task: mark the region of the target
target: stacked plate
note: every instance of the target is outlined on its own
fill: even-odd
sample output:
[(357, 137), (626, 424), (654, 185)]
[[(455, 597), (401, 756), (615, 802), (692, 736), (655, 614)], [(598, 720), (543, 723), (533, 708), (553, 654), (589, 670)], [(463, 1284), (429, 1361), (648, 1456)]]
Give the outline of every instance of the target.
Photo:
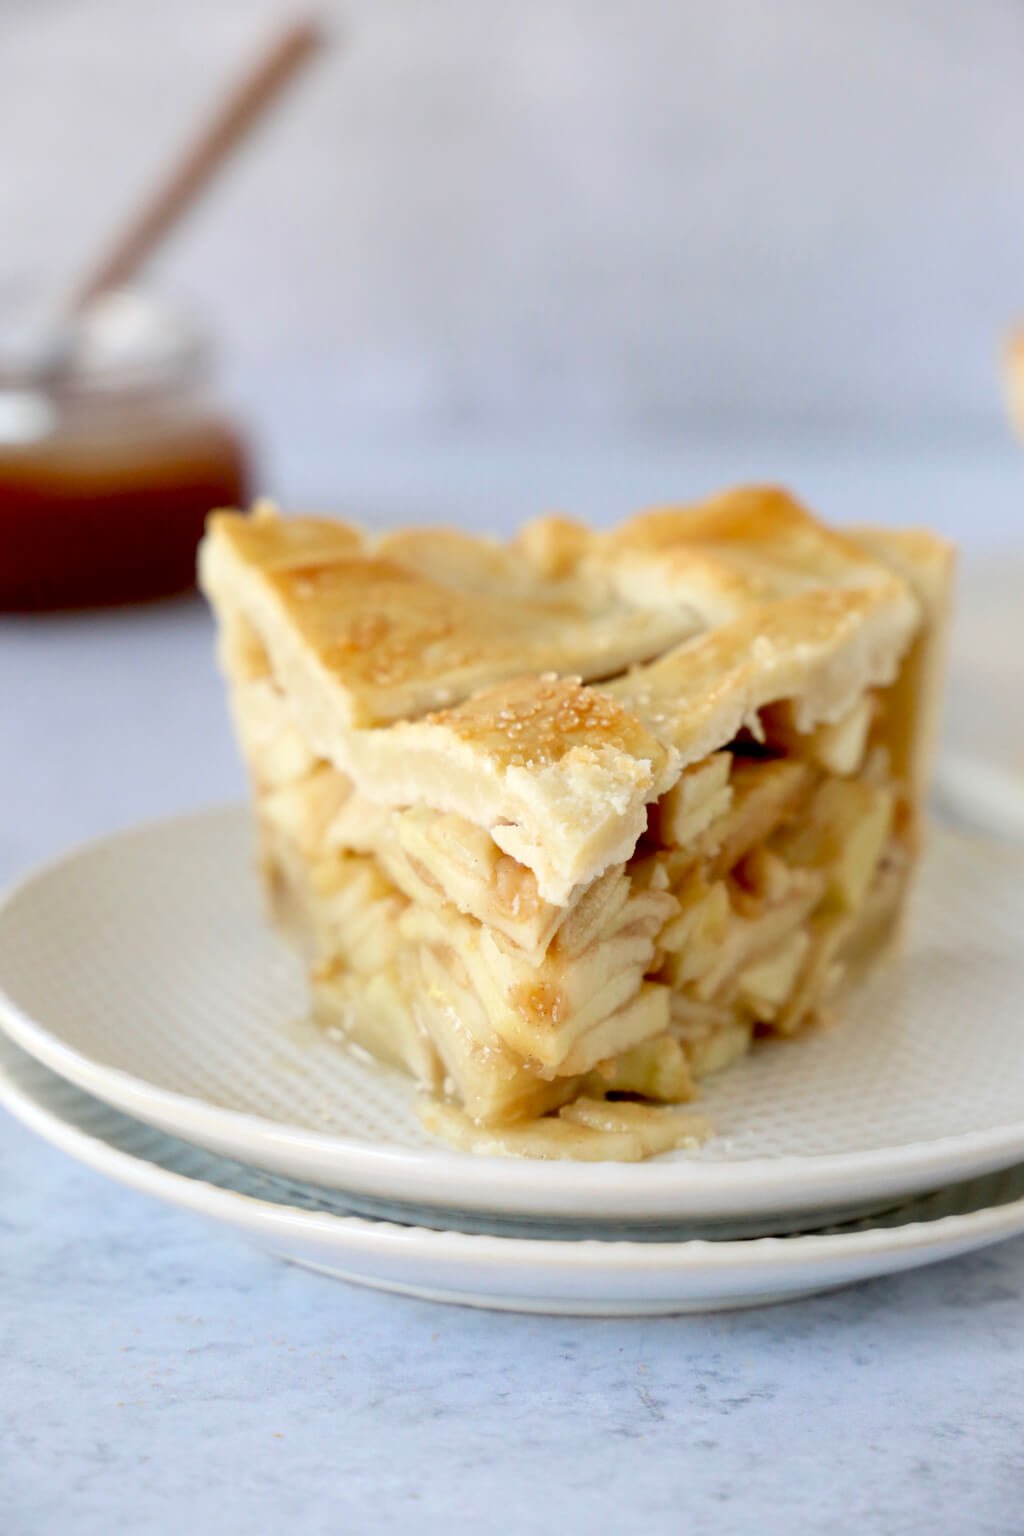
[(792, 1044), (771, 1044), (707, 1086), (703, 1104), (719, 1132), (703, 1148), (636, 1165), (557, 1163), (469, 1156), (442, 1148), (420, 1129), (409, 1082), (345, 1051), (304, 1022), (304, 985), (296, 964), (265, 928), (252, 875), (249, 828), (243, 812), (222, 810), (151, 826), (88, 847), (22, 882), (0, 907), (0, 1101), (34, 1130), (78, 1158), (125, 1183), (198, 1212), (285, 1257), (354, 1281), (433, 1298), (504, 1308), (598, 1314), (674, 1312), (777, 1300), (935, 1261), (1024, 1231), (1024, 848), (943, 830), (936, 832), (921, 880), (907, 954), (856, 996), (838, 1027)]

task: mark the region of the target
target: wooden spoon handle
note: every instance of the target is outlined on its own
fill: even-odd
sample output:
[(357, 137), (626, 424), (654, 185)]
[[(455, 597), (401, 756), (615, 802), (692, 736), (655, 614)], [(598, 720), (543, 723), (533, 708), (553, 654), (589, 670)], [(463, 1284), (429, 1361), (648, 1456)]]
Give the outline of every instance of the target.
[(121, 230), (100, 262), (72, 293), (70, 304), (72, 312), (82, 309), (102, 292), (126, 282), (197, 199), (216, 173), (291, 79), (325, 39), (318, 24), (309, 20), (290, 25), (272, 44), (218, 104), (212, 114), (131, 222)]

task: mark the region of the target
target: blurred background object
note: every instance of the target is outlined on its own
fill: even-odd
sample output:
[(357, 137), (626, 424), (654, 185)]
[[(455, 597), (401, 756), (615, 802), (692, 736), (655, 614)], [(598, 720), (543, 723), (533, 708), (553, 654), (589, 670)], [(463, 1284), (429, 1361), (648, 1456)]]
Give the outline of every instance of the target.
[(208, 349), (203, 335), (185, 316), (136, 292), (115, 290), (100, 297), (43, 343), (59, 350), (59, 363), (0, 364), (0, 609), (27, 610), (124, 602), (181, 592), (192, 585), (197, 544), (211, 505), (237, 504), (248, 495), (249, 473), (242, 437), (208, 392)]
[(163, 179), (148, 192), (130, 224), (115, 236), (104, 257), (73, 291), (72, 306), (78, 312), (102, 295), (129, 282), (197, 201), (323, 40), (317, 24), (307, 20), (291, 23), (272, 38), (262, 54), (250, 63), (245, 72), (220, 96), (187, 145), (178, 154)]
[(221, 97), (163, 177), (145, 190), (130, 220), (116, 230), (100, 260), (47, 293), (14, 294), (2, 319), (0, 369), (0, 607), (23, 609), (90, 605), (167, 595), (192, 585), (196, 547), (210, 506), (239, 504), (247, 496), (248, 471), (240, 436), (204, 398), (206, 352), (197, 333), (150, 299), (126, 289), (195, 203), (321, 41), (319, 29), (307, 20), (287, 26)]
[[(266, 489), (290, 503), (368, 495), (380, 463), (397, 486), (396, 457), (424, 481), (443, 477), (432, 459), (448, 441), (557, 444), (560, 458), (599, 438), (622, 453), (639, 440), (806, 437), (896, 443), (996, 441), (1004, 433), (997, 354), (1008, 323), (1024, 309), (1024, 187), (1017, 162), (1024, 125), (1024, 8), (1015, 0), (892, 0), (884, 6), (826, 6), (807, 0), (725, 0), (713, 7), (579, 0), (481, 7), (468, 0), (350, 0), (321, 7), (348, 45), (325, 60), (160, 262), (160, 282), (215, 319), (225, 347), (226, 383), (266, 439)], [(287, 8), (257, 0), (32, 0), (0, 4), (0, 179), (5, 266), (65, 277), (132, 199), (262, 26), (270, 30)], [(546, 491), (518, 471), (515, 504), (585, 485), (568, 470)], [(705, 487), (679, 476), (657, 493), (682, 496)]]

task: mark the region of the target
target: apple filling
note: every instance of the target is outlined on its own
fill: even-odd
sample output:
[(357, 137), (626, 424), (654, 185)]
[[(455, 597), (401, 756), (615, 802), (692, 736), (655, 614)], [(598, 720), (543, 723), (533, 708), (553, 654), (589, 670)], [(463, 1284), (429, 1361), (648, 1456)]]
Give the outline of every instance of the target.
[(543, 1157), (640, 1158), (697, 1140), (708, 1131), (703, 1120), (675, 1109), (695, 1097), (695, 1080), (735, 1062), (761, 1035), (790, 1035), (820, 1021), (863, 950), (875, 949), (893, 925), (907, 871), (905, 795), (891, 773), (882, 730), (884, 698), (867, 694), (840, 720), (800, 734), (785, 703), (769, 707), (733, 743), (685, 769), (672, 788), (650, 807), (647, 828), (630, 861), (613, 865), (559, 906), (541, 898), (534, 873), (504, 852), (486, 830), (458, 815), (424, 807), (389, 808), (361, 796), (344, 774), (307, 751), (274, 684), (256, 667), (234, 687), (233, 710), (254, 783), (267, 888), (276, 921), (309, 961), (315, 1018), (332, 1033), (412, 1075), (425, 1091), (427, 1127), (459, 1145)]

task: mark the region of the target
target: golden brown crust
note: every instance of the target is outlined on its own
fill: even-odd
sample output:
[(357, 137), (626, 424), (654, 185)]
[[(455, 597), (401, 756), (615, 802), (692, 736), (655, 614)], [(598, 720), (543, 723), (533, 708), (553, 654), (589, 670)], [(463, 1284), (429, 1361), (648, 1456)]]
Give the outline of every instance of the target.
[(818, 589), (873, 589), (887, 579), (876, 561), (852, 539), (822, 524), (785, 491), (772, 486), (737, 488), (692, 507), (665, 507), (640, 513), (595, 542), (595, 557), (607, 567), (619, 592), (633, 592), (641, 580), (668, 601), (693, 603), (710, 624), (740, 615), (753, 603), (773, 602)]
[(875, 557), (885, 562), (914, 590), (922, 609), (923, 621), (903, 665), (890, 708), (893, 717), (891, 739), (894, 769), (908, 785), (913, 802), (922, 806), (938, 731), (952, 603), (956, 558), (954, 547), (946, 540), (924, 529), (885, 529), (865, 527), (854, 530), (856, 537)]
[(231, 539), (240, 558), (271, 573), (283, 573), (295, 568), (312, 567), (357, 555), (366, 545), (362, 530), (345, 522), (300, 516), (278, 517), (270, 503), (257, 503), (252, 513), (247, 516), (232, 512), (213, 512), (208, 521), (207, 532), (215, 535), (220, 532)]
[(550, 676), (542, 678), (528, 677), (477, 694), (454, 709), (428, 715), (425, 722), (450, 730), (456, 738), (484, 751), (490, 761), (498, 765), (541, 769), (561, 761), (576, 749), (605, 750), (662, 764), (667, 759), (665, 749), (638, 717), (601, 690), (583, 685), (579, 678)]
[(658, 654), (696, 629), (692, 615), (647, 609), (582, 581), (571, 583), (541, 576), (516, 550), (446, 529), (408, 531), (387, 536), (374, 549), (346, 526), (308, 520), (253, 519), (222, 511), (211, 516), (200, 564), (204, 584), (214, 601), (231, 587), (274, 658), (275, 640), (284, 626), (314, 667), (332, 681), (334, 705), (351, 725), (370, 726), (412, 717), (459, 702), (480, 689), (519, 675), (550, 670), (600, 676)]
[(647, 806), (670, 787), (684, 767), (724, 745), (767, 704), (790, 699), (799, 730), (841, 718), (865, 689), (891, 683), (929, 608), (929, 597), (914, 574), (926, 551), (901, 558), (825, 528), (781, 490), (751, 489), (727, 493), (695, 508), (667, 508), (641, 514), (609, 533), (594, 533), (561, 517), (531, 523), (510, 546), (450, 530), (410, 529), (372, 543), (351, 527), (309, 519), (291, 522), (223, 513), (212, 516), (201, 557), (201, 581), (227, 627), (247, 625), (267, 654), (272, 679), (311, 749), (351, 776), (367, 797), (392, 805), (424, 804), (487, 827), (497, 845), (535, 873), (542, 898), (563, 905), (577, 886), (629, 856), (646, 823)]
[(810, 591), (773, 602), (754, 603), (740, 616), (606, 685), (609, 691), (642, 718), (689, 763), (725, 744), (758, 710), (780, 699), (793, 699), (800, 730), (843, 714), (871, 678), (871, 685), (891, 682), (917, 622), (917, 612), (901, 582), (874, 589)]

